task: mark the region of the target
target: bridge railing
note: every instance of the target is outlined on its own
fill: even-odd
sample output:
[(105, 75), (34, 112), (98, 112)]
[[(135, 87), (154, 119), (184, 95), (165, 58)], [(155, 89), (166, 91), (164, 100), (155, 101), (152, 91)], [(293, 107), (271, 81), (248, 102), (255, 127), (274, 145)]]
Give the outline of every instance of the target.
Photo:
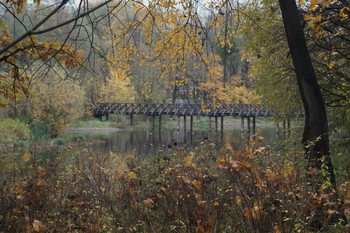
[(219, 105), (209, 104), (204, 105), (198, 104), (183, 104), (177, 103), (173, 104), (167, 103), (99, 103), (93, 113), (96, 116), (115, 114), (138, 115), (161, 115), (196, 116), (243, 116), (247, 117), (248, 116), (273, 116), (275, 115), (273, 111), (266, 108), (266, 106), (262, 104), (223, 104)]

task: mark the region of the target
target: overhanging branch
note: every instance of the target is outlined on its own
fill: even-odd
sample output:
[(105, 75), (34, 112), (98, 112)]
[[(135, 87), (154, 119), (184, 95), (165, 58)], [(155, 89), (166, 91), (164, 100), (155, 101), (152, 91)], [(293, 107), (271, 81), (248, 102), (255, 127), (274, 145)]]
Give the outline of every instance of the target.
[[(66, 4), (67, 4), (69, 0), (62, 0), (62, 2), (52, 11), (43, 19), (31, 29), (18, 38), (2, 49), (0, 51), (0, 55), (1, 55), (5, 53), (10, 49), (21, 41), (28, 37), (28, 36), (42, 34), (51, 31), (66, 25), (75, 21), (78, 19), (83, 17), (98, 9), (112, 1), (113, 0), (108, 0), (85, 12), (81, 14), (80, 14), (73, 18), (55, 26), (43, 30), (37, 31), (35, 31), (56, 13)], [(2, 56), (1, 58), (0, 56), (0, 62), (4, 61), (6, 58), (6, 56)]]

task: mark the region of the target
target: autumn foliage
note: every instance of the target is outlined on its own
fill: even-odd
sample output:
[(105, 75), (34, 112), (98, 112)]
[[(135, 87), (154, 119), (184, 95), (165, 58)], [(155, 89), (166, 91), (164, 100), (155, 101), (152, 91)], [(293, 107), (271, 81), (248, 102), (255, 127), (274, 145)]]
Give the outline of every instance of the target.
[[(217, 146), (209, 141), (205, 141), (190, 151), (184, 149), (170, 150), (164, 154), (148, 158), (140, 158), (133, 156), (124, 157), (114, 154), (98, 154), (89, 149), (76, 149), (70, 146), (64, 151), (60, 150), (50, 155), (25, 153), (8, 155), (12, 158), (3, 157), (1, 161), (1, 201), (0, 230), (7, 232), (45, 232), (49, 230), (59, 232), (197, 232), (313, 232), (313, 222), (317, 221), (329, 231), (336, 229), (340, 232), (349, 230), (341, 216), (349, 216), (350, 183), (346, 182), (338, 187), (339, 199), (334, 199), (332, 193), (326, 192), (313, 193), (304, 176), (303, 168), (299, 165), (302, 152), (291, 153), (291, 157), (287, 158), (284, 154), (274, 152), (258, 143), (251, 143), (237, 150), (227, 145), (218, 150)], [(315, 215), (320, 208), (326, 214), (321, 217)], [(51, 156), (48, 161), (45, 156)]]

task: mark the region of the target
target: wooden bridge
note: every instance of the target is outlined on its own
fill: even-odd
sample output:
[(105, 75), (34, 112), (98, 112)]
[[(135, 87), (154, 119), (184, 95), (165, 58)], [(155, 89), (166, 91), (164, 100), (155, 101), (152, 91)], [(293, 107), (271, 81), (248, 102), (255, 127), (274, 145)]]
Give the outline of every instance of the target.
[[(109, 114), (117, 114), (130, 115), (131, 119), (131, 124), (133, 124), (133, 115), (138, 115), (153, 116), (153, 128), (154, 126), (155, 116), (159, 116), (159, 129), (161, 126), (161, 117), (167, 115), (178, 116), (178, 128), (180, 128), (180, 116), (184, 117), (184, 127), (186, 130), (186, 116), (190, 116), (190, 126), (192, 131), (193, 123), (193, 116), (206, 116), (210, 118), (215, 117), (215, 128), (218, 129), (218, 117), (221, 117), (221, 129), (223, 129), (223, 120), (224, 116), (232, 116), (241, 117), (241, 128), (244, 129), (244, 118), (247, 118), (248, 128), (250, 130), (250, 120), (252, 117), (253, 125), (253, 131), (255, 131), (255, 117), (271, 117), (277, 115), (271, 110), (267, 109), (265, 105), (261, 104), (222, 104), (218, 105), (210, 104), (205, 105), (197, 104), (183, 104), (177, 103), (173, 104), (167, 103), (160, 103), (156, 104), (148, 103), (101, 103), (94, 109), (93, 114), (96, 117), (102, 119), (104, 115), (108, 121)], [(211, 120), (209, 121), (209, 127), (211, 127)], [(148, 123), (148, 116), (147, 118), (147, 125)]]
[(266, 117), (274, 116), (273, 110), (268, 110), (265, 105), (259, 104), (224, 104), (216, 106), (212, 104), (207, 105), (195, 104), (177, 104), (179, 103), (171, 104), (161, 104), (139, 103), (102, 103), (97, 106), (93, 113), (95, 117), (107, 116), (111, 114), (139, 115), (154, 116), (165, 115), (188, 116), (211, 116), (215, 117), (222, 116), (230, 116), (253, 117), (261, 116)]

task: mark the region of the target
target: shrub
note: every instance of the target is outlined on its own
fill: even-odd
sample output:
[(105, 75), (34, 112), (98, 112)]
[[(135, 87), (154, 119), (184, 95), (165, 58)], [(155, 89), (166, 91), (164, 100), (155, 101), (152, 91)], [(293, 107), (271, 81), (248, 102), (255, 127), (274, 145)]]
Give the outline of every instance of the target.
[(15, 148), (18, 147), (16, 148), (21, 147), (28, 147), (29, 145), (29, 141), (17, 141), (13, 143), (13, 144)]
[(9, 119), (4, 119), (0, 121), (0, 143), (11, 142), (22, 140), (26, 140), (29, 139), (30, 133), (29, 127), (26, 123), (22, 122), (17, 119), (11, 119), (7, 118)]
[[(350, 226), (340, 226), (341, 220), (334, 218), (336, 212), (349, 214), (350, 182), (340, 185), (338, 192), (339, 200), (334, 199), (331, 192), (326, 192), (327, 187), (314, 193), (307, 183), (310, 179), (305, 179), (303, 170), (294, 164), (292, 159), (281, 158), (280, 154), (272, 153), (268, 148), (251, 144), (236, 151), (229, 145), (219, 149), (208, 141), (202, 143), (199, 147), (189, 150), (178, 148), (165, 154), (146, 159), (133, 156), (124, 157), (116, 154), (101, 154), (85, 149), (79, 150), (69, 147), (46, 160), (36, 161), (28, 154), (8, 160), (14, 165), (7, 164), (2, 160), (0, 172), (1, 196), (4, 201), (0, 203), (2, 219), (0, 231), (22, 232), (26, 231), (85, 232), (192, 232), (200, 233), (211, 232), (313, 232), (312, 222), (316, 219), (325, 232), (347, 232)], [(300, 159), (302, 152), (289, 155)], [(13, 177), (14, 173), (22, 175)], [(344, 208), (339, 208), (340, 202)], [(322, 210), (322, 216), (317, 214)]]
[(56, 137), (53, 142), (54, 144), (59, 145), (63, 145), (67, 143), (69, 141), (65, 138), (61, 137)]
[(74, 142), (82, 142), (86, 140), (86, 138), (82, 135), (75, 135), (70, 139)]
[(51, 135), (51, 133), (50, 126), (46, 124), (36, 121), (37, 122), (33, 122), (30, 128), (31, 136), (33, 140), (38, 141), (46, 141), (50, 139)]

